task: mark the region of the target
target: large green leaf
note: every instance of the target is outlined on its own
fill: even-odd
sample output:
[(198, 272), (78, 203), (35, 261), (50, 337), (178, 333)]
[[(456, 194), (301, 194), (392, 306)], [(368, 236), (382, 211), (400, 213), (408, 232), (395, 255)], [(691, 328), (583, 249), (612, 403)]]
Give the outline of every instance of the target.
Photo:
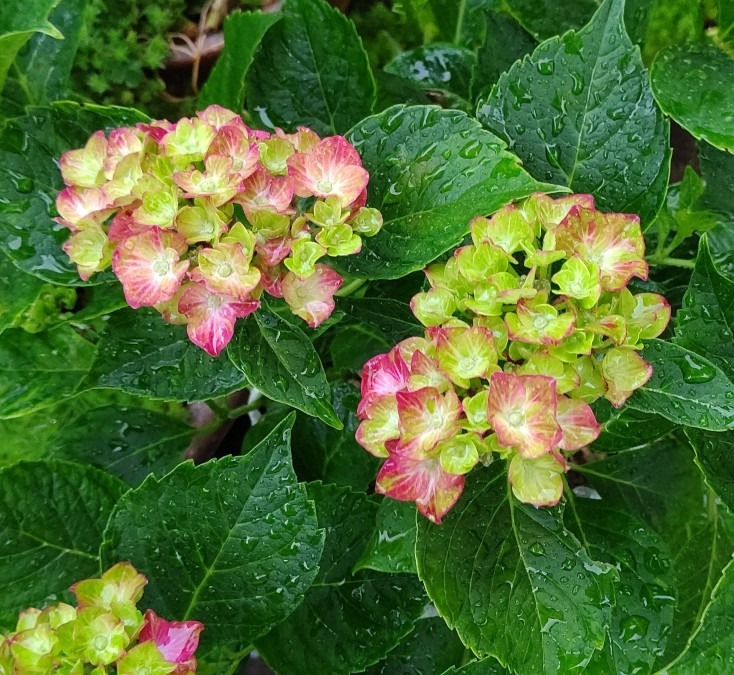
[(266, 397), (289, 405), (321, 419), (336, 429), (342, 429), (342, 424), (330, 403), (330, 390), (319, 356), (306, 335), (293, 318), (287, 319), (275, 312), (267, 305), (263, 304), (257, 312), (239, 323), (233, 340), (228, 347), (227, 352), (232, 362), (243, 374), (248, 383), (262, 392)]
[(22, 114), (23, 107), (30, 105), (40, 105), (62, 98), (67, 91), (69, 76), (84, 25), (88, 0), (60, 0), (48, 19), (63, 35), (63, 39), (43, 33), (35, 33), (18, 54), (12, 67), (2, 95), (4, 107), (10, 102), (18, 107), (18, 114)]
[(44, 603), (60, 596), (75, 582), (89, 576), (96, 576), (100, 571), (98, 551), (109, 515), (126, 487), (121, 481), (93, 467), (55, 461), (22, 462), (0, 470), (0, 628), (14, 629), (18, 612), (30, 606), (42, 607)]
[(245, 77), (254, 57), (256, 50), (265, 34), (280, 18), (279, 14), (267, 13), (259, 12), (235, 12), (229, 15), (223, 23), (224, 47), (199, 96), (198, 103), (200, 109), (212, 104), (217, 104), (238, 112), (243, 108), (245, 92)]
[(609, 504), (621, 507), (645, 520), (664, 540), (671, 554), (677, 583), (677, 604), (665, 654), (656, 664), (661, 670), (680, 653), (698, 624), (714, 586), (734, 550), (734, 519), (722, 508), (717, 506), (714, 495), (706, 490), (700, 472), (694, 470), (693, 453), (685, 442), (668, 437), (646, 446), (616, 453), (605, 460), (573, 467), (586, 478), (592, 488)]
[(266, 127), (276, 126), (291, 130), (303, 124), (322, 135), (343, 133), (371, 112), (375, 99), (375, 85), (367, 55), (352, 23), (344, 14), (323, 0), (287, 0), (282, 19), (265, 34), (247, 75), (246, 93), (248, 111)]
[(682, 346), (703, 356), (721, 368), (731, 380), (734, 380), (734, 281), (721, 274), (712, 258), (707, 237), (703, 237), (700, 242), (698, 258), (690, 283), (683, 300), (683, 305), (676, 315), (676, 342)]
[(419, 88), (431, 91), (445, 92), (454, 95), (458, 100), (448, 99), (452, 102), (468, 108), (472, 73), (476, 60), (475, 53), (468, 49), (448, 44), (436, 43), (400, 53), (397, 57), (385, 66), (385, 71), (415, 83)]
[(18, 328), (5, 331), (0, 339), (0, 419), (12, 418), (33, 412), (76, 394), (95, 357), (96, 347), (77, 334), (70, 325), (63, 325), (37, 334), (29, 334)]
[(96, 466), (116, 476), (132, 486), (137, 486), (151, 473), (159, 477), (167, 473), (183, 460), (183, 452), (197, 430), (172, 417), (155, 411), (141, 408), (113, 405), (97, 408), (75, 415), (65, 423), (50, 443), (46, 452), (49, 456)]
[(337, 299), (337, 309), (345, 314), (341, 325), (352, 325), (357, 326), (367, 334), (371, 335), (383, 344), (385, 352), (389, 351), (394, 345), (406, 338), (419, 335), (424, 332), (424, 328), (413, 314), (408, 304), (393, 299), (368, 297), (362, 298), (345, 297)]
[(664, 651), (675, 608), (675, 575), (666, 545), (650, 526), (625, 508), (601, 500), (572, 497), (569, 511), (572, 517), (569, 521), (592, 558), (603, 561), (616, 567), (620, 576), (619, 583), (615, 586), (608, 634), (603, 650), (595, 653), (589, 666), (584, 672), (605, 675), (609, 673), (650, 673), (656, 660)]
[(645, 62), (649, 64), (658, 52), (670, 46), (682, 44), (689, 41), (699, 40), (703, 37), (704, 19), (704, 13), (701, 3), (690, 0), (644, 0), (649, 2), (650, 8), (648, 24), (645, 29), (644, 42), (642, 49)]
[(655, 440), (668, 433), (676, 427), (675, 423), (658, 415), (642, 412), (626, 406), (615, 408), (605, 399), (599, 399), (593, 407), (597, 421), (602, 424), (602, 433), (592, 446), (595, 451), (610, 452), (641, 446)]
[(483, 36), (483, 13), (497, 4), (497, 0), (402, 0), (400, 4), (410, 25), (414, 26), (421, 32), (424, 43), (440, 41), (472, 48), (478, 44)]
[(34, 33), (38, 32), (43, 33), (59, 40), (64, 37), (55, 26), (48, 21), (49, 15), (59, 0), (7, 0), (0, 4), (0, 91), (2, 90), (8, 71), (18, 52)]
[(36, 277), (25, 273), (15, 266), (7, 256), (0, 252), (0, 333), (7, 329), (14, 326), (26, 308), (30, 306), (36, 299), (44, 286), (44, 282)]
[(498, 461), (491, 467), (471, 472), (462, 498), (439, 527), (421, 519), (418, 528), (417, 557), (419, 574), (440, 614), (478, 656), (492, 655), (516, 673), (565, 673), (580, 669), (604, 643), (612, 576), (611, 568), (590, 558), (578, 540), (563, 527), (563, 507), (541, 509), (518, 502), (510, 493), (504, 463)]
[(241, 651), (293, 611), (314, 579), (323, 542), (312, 503), (307, 498), (305, 487), (297, 482), (290, 461), (290, 429), (295, 418), (291, 415), (246, 457), (227, 457), (201, 465), (183, 464), (162, 479), (151, 478), (121, 499), (111, 516), (101, 553), (105, 564), (128, 559), (149, 578), (145, 596), (146, 605), (167, 616), (201, 621), (206, 627), (198, 655), (206, 663), (207, 655), (223, 648)]
[(412, 502), (400, 502), (386, 497), (380, 503), (372, 533), (359, 559), (355, 565), (355, 570), (364, 569), (372, 569), (383, 572), (396, 573), (416, 573), (416, 508)]
[(326, 529), (327, 536), (318, 576), (306, 594), (303, 604), (286, 620), (264, 637), (256, 641), (256, 648), (276, 671), (296, 675), (310, 675), (321, 672), (338, 675), (361, 671), (381, 658), (411, 631), (425, 606), (425, 595), (422, 585), (414, 575), (395, 575), (366, 571), (351, 573), (374, 521), (377, 503), (365, 496), (336, 486), (311, 483), (308, 494), (315, 500), (319, 525)]
[(359, 491), (367, 491), (374, 480), (380, 463), (378, 459), (363, 449), (355, 440), (355, 432), (360, 422), (355, 412), (360, 399), (359, 387), (351, 381), (339, 380), (331, 384), (331, 405), (345, 428), (338, 430), (317, 418), (302, 414), (297, 415), (297, 422), (294, 428), (294, 445), (297, 449), (293, 456), (294, 467), (299, 478), (306, 481), (320, 480), (324, 482), (351, 487)]
[(158, 313), (150, 309), (133, 310), (128, 308), (111, 315), (99, 340), (97, 356), (84, 383), (85, 388), (105, 388), (120, 389), (129, 393), (171, 400), (191, 401), (208, 399), (230, 393), (244, 386), (244, 377), (226, 357), (212, 358), (188, 340), (185, 327), (166, 324)]
[(588, 25), (581, 30), (550, 39), (538, 46), (531, 56), (518, 63), (502, 76), (487, 100), (479, 103), (477, 114), (481, 121), (509, 144), (509, 148), (519, 156), (530, 174), (541, 180), (568, 185), (575, 193), (593, 193), (600, 208), (607, 211), (638, 213), (645, 225), (650, 223), (664, 201), (669, 172), (670, 155), (667, 123), (655, 104), (639, 52), (631, 43), (623, 24), (624, 0), (606, 0)]
[(53, 283), (73, 285), (97, 284), (104, 278), (95, 276), (88, 282), (83, 282), (61, 248), (70, 231), (51, 220), (56, 216), (55, 201), (58, 193), (64, 186), (58, 166), (59, 157), (67, 150), (84, 146), (88, 138), (94, 131), (102, 129), (107, 131), (120, 126), (134, 124), (148, 119), (145, 115), (130, 109), (89, 105), (81, 106), (66, 101), (44, 108), (31, 108), (26, 116), (6, 122), (0, 133), (0, 247), (21, 269)]
[(729, 675), (734, 665), (734, 561), (731, 561), (723, 571), (722, 575), (712, 593), (710, 602), (705, 609), (700, 627), (692, 638), (681, 658), (668, 667), (667, 671), (673, 675)]
[(593, 15), (598, 6), (597, 0), (506, 0), (506, 4), (510, 14), (531, 33), (538, 39), (545, 39), (585, 25)]
[(364, 240), (362, 251), (338, 263), (351, 274), (376, 279), (392, 279), (420, 269), (444, 252), (457, 245), (468, 232), (469, 222), (474, 216), (490, 214), (507, 203), (541, 190), (553, 190), (554, 186), (538, 183), (523, 170), (516, 158), (505, 150), (504, 143), (462, 112), (427, 106), (395, 106), (363, 121), (349, 132), (348, 137), (362, 155), (364, 165), (371, 174), (368, 204), (381, 210), (384, 218), (384, 228), (377, 236)]
[(726, 53), (709, 43), (689, 44), (672, 47), (658, 54), (651, 68), (651, 84), (656, 99), (663, 110), (694, 136), (724, 150), (734, 150), (734, 93), (731, 84), (734, 79), (734, 59)]
[(680, 425), (716, 431), (721, 431), (734, 426), (734, 384), (719, 367), (705, 358), (677, 344), (656, 339), (648, 341), (641, 356), (654, 367), (653, 374), (649, 381), (634, 393), (627, 403), (631, 407), (644, 412), (657, 414)]
[(418, 621), (412, 633), (405, 638), (381, 661), (365, 671), (367, 675), (428, 675), (444, 673), (448, 668), (460, 664), (465, 653), (465, 648), (455, 632), (451, 631), (441, 617), (431, 616)]
[(713, 432), (689, 428), (685, 432), (695, 451), (697, 461), (707, 483), (730, 510), (734, 511), (734, 433), (730, 431), (726, 432)]

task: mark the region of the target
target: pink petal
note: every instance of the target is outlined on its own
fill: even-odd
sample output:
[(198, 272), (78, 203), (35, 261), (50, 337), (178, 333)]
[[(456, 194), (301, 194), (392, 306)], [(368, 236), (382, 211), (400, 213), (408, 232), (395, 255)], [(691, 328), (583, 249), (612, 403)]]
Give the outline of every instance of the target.
[(516, 447), (519, 454), (526, 458), (535, 458), (552, 451), (558, 444), (563, 435), (556, 419), (556, 383), (553, 378), (537, 375), (515, 375), (499, 371), (491, 374), (488, 401), (488, 418), (494, 429), (500, 442), (505, 446)]
[(199, 635), (204, 628), (203, 624), (195, 621), (177, 622), (173, 621), (169, 622), (155, 614), (153, 610), (148, 609), (144, 616), (144, 624), (141, 630), (139, 638), (140, 643), (152, 641), (164, 657), (169, 663), (180, 664), (186, 663), (192, 659), (199, 643)]
[(207, 152), (207, 158), (213, 156), (222, 156), (232, 159), (234, 169), (243, 180), (255, 172), (259, 162), (259, 149), (257, 144), (249, 142), (246, 128), (242, 128), (234, 126), (225, 126), (218, 131)]
[(228, 125), (236, 124), (238, 120), (244, 127), (240, 116), (236, 113), (219, 105), (214, 104), (209, 106), (205, 109), (196, 113), (197, 117), (201, 120), (218, 130)]
[(585, 447), (597, 439), (601, 431), (601, 426), (597, 421), (592, 410), (588, 404), (578, 399), (572, 399), (566, 396), (557, 396), (557, 412), (556, 417), (562, 431), (562, 437), (558, 445), (562, 450), (571, 451)]
[(73, 186), (66, 188), (59, 193), (56, 200), (56, 207), (61, 218), (71, 228), (82, 220), (93, 215), (101, 220), (109, 215), (109, 209), (112, 205), (112, 201), (103, 188), (82, 188)]
[(203, 283), (190, 283), (185, 289), (179, 302), (179, 312), (188, 318), (187, 332), (192, 342), (214, 357), (218, 356), (232, 338), (237, 318), (244, 318), (259, 308), (259, 301), (254, 299), (239, 302), (236, 298), (210, 292)]
[(459, 418), (462, 413), (461, 403), (453, 389), (442, 395), (439, 391), (431, 387), (425, 387), (411, 392), (401, 391), (396, 394), (401, 434), (400, 441), (395, 447), (395, 453), (408, 455), (418, 458), (426, 458), (438, 443), (455, 435), (460, 431)]
[(158, 228), (153, 228), (145, 232), (128, 238), (118, 243), (113, 256), (113, 270), (122, 283), (126, 300), (131, 307), (151, 306), (170, 300), (178, 289), (189, 265), (189, 261), (180, 261), (180, 255), (188, 249), (186, 243), (180, 235), (173, 233), (165, 233)]
[(61, 157), (59, 163), (63, 179), (66, 185), (88, 188), (99, 187), (104, 181), (103, 169), (107, 150), (107, 142), (104, 132), (97, 130), (88, 140), (84, 148), (76, 149), (65, 152)]
[(283, 296), (292, 311), (307, 322), (310, 327), (315, 328), (330, 316), (335, 306), (334, 295), (343, 282), (343, 278), (328, 265), (316, 264), (314, 273), (304, 280), (299, 279), (296, 275), (290, 272), (286, 275), (282, 283)]
[(293, 239), (287, 235), (282, 237), (278, 237), (256, 242), (255, 249), (257, 254), (262, 263), (269, 267), (274, 267), (283, 261), (290, 253)]
[(278, 298), (283, 298), (283, 293), (282, 284), (287, 272), (279, 265), (269, 267), (261, 262), (255, 265), (260, 271), (261, 275), (260, 284), (265, 291), (272, 296)]
[(438, 459), (415, 459), (410, 457), (396, 455), (388, 458), (381, 468), (376, 480), (376, 492), (401, 501), (414, 501), (421, 513), (435, 523), (440, 524), (442, 518), (456, 503), (464, 488), (464, 476), (450, 474), (442, 470)]
[(293, 183), (289, 176), (273, 176), (263, 166), (259, 166), (244, 182), (241, 190), (234, 200), (242, 206), (246, 214), (254, 211), (269, 210), (284, 213), (289, 209), (293, 196)]
[(357, 412), (361, 419), (367, 418), (370, 400), (382, 397), (386, 395), (393, 395), (402, 390), (406, 387), (410, 376), (410, 372), (397, 346), (388, 353), (373, 357), (364, 364), (361, 377), (361, 399)]
[(110, 224), (108, 234), (110, 241), (117, 242), (122, 241), (136, 235), (141, 234), (151, 229), (151, 226), (139, 223), (134, 217), (131, 210), (124, 210), (117, 213)]

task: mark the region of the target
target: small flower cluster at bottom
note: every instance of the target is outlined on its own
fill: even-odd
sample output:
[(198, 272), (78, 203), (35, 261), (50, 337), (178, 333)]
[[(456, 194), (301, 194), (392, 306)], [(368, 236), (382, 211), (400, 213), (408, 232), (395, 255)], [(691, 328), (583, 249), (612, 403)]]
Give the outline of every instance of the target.
[(68, 151), (61, 157), (60, 168), (66, 187), (57, 197), (58, 222), (72, 232), (63, 248), (84, 279), (111, 266), (131, 307), (153, 306), (171, 324), (185, 324), (191, 341), (215, 357), (232, 338), (235, 322), (257, 310), (262, 292), (284, 299), (293, 313), (315, 328), (334, 311), (334, 296), (344, 280), (327, 262), (331, 258), (359, 253), (363, 237), (372, 237), (382, 228), (382, 217), (378, 210), (366, 207), (368, 176), (357, 151), (342, 135), (323, 138), (305, 127), (292, 134), (251, 130), (237, 113), (212, 105), (195, 116), (173, 123), (163, 120), (93, 134), (84, 147)]
[(638, 355), (643, 340), (659, 336), (670, 319), (670, 307), (663, 297), (652, 293), (631, 294), (627, 286), (632, 276), (647, 278), (643, 241), (637, 216), (597, 212), (589, 194), (555, 199), (538, 193), (520, 203), (504, 207), (491, 218), (475, 218), (470, 225), (472, 243), (457, 249), (449, 260), (426, 269), (430, 289), (413, 297), (411, 310), (426, 327), (425, 336), (410, 338), (364, 364), (357, 441), (370, 453), (386, 459), (377, 477), (376, 491), (399, 500), (414, 501), (421, 513), (438, 524), (462, 493), (465, 475), (478, 463), (488, 464), (496, 456), (509, 461), (509, 481), (518, 500), (540, 506), (554, 505), (562, 495), (567, 456), (596, 440), (601, 429), (589, 404), (603, 396), (618, 407), (653, 374), (651, 366)]
[(53, 673), (57, 675), (103, 675), (109, 673), (120, 675), (187, 675), (196, 673), (197, 663), (194, 655), (203, 625), (197, 621), (169, 622), (159, 617), (150, 609), (143, 615), (136, 607), (148, 580), (128, 563), (118, 563), (98, 578), (80, 581), (71, 588), (77, 599), (77, 608), (62, 602), (42, 609), (28, 609), (21, 612), (14, 632), (0, 637), (0, 675), (23, 675), (33, 673)]

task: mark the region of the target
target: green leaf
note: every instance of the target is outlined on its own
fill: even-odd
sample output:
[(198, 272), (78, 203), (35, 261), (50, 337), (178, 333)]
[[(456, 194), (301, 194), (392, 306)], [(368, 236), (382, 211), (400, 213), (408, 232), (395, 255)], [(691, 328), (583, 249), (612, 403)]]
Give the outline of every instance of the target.
[(57, 39), (63, 39), (62, 35), (57, 28), (48, 21), (49, 15), (59, 0), (8, 0), (0, 5), (0, 92), (4, 84), (8, 71), (18, 52), (34, 33), (40, 32)]
[(606, 0), (588, 25), (581, 30), (544, 41), (534, 52), (503, 75), (487, 100), (479, 103), (477, 114), (480, 121), (506, 141), (523, 162), (529, 173), (539, 179), (568, 186), (576, 193), (592, 193), (603, 210), (639, 214), (644, 225), (650, 223), (663, 203), (668, 182), (670, 158), (668, 123), (655, 105), (639, 52), (631, 43), (623, 24), (624, 0)]
[(545, 39), (582, 26), (590, 20), (598, 6), (597, 0), (506, 0), (506, 4), (511, 15), (528, 31), (538, 39)]
[(326, 529), (327, 536), (319, 572), (304, 601), (289, 618), (256, 642), (256, 647), (274, 670), (292, 675), (310, 675), (321, 672), (334, 673), (358, 672), (376, 662), (410, 632), (423, 611), (426, 599), (423, 587), (414, 575), (387, 575), (369, 571), (351, 573), (369, 532), (377, 509), (376, 501), (335, 485), (309, 484), (309, 496), (315, 500), (319, 526)]
[(479, 661), (472, 661), (458, 668), (452, 668), (446, 671), (443, 675), (509, 675), (509, 671), (502, 667), (498, 661), (492, 657), (488, 657)]
[(689, 0), (656, 0), (650, 3), (649, 19), (645, 30), (643, 52), (645, 63), (649, 64), (658, 52), (670, 46), (701, 39), (703, 35), (704, 19), (701, 3)]
[(245, 93), (245, 78), (254, 58), (256, 50), (267, 31), (281, 18), (277, 13), (249, 12), (243, 13), (238, 11), (228, 15), (223, 24), (224, 47), (204, 85), (198, 99), (198, 108), (204, 108), (212, 104), (217, 104), (238, 112), (243, 108)]
[(145, 115), (130, 109), (89, 105), (83, 107), (73, 103), (61, 102), (45, 108), (31, 108), (26, 116), (6, 122), (0, 134), (0, 242), (0, 248), (21, 269), (53, 283), (68, 285), (93, 285), (104, 281), (106, 275), (93, 277), (89, 282), (83, 282), (61, 247), (70, 231), (51, 220), (56, 216), (55, 201), (57, 194), (64, 186), (58, 166), (60, 155), (67, 150), (83, 146), (94, 131), (101, 129), (107, 131), (120, 126), (135, 124), (148, 119)]
[(366, 675), (423, 675), (444, 673), (448, 668), (460, 664), (466, 649), (455, 632), (451, 631), (441, 617), (433, 616), (418, 621), (413, 632), (400, 642), (383, 660), (366, 670)]
[(443, 41), (466, 47), (473, 48), (480, 42), (483, 36), (482, 14), (496, 4), (496, 0), (403, 0), (401, 4), (409, 23), (416, 26), (422, 34), (424, 42)]
[(702, 623), (690, 642), (681, 658), (669, 666), (668, 672), (672, 675), (728, 675), (731, 671), (734, 648), (734, 561), (730, 561), (713, 591), (708, 605), (702, 618)]
[(99, 340), (97, 356), (84, 383), (85, 388), (105, 388), (120, 389), (129, 393), (164, 399), (186, 401), (203, 400), (231, 393), (244, 386), (244, 378), (226, 357), (212, 358), (188, 340), (185, 327), (168, 325), (152, 308), (135, 310), (127, 308), (111, 315)]
[(626, 406), (616, 409), (606, 399), (601, 399), (593, 405), (596, 418), (602, 425), (602, 433), (592, 446), (595, 451), (610, 452), (641, 446), (655, 440), (668, 433), (676, 427), (675, 423), (660, 416), (642, 412)]
[(447, 44), (437, 43), (403, 52), (385, 66), (385, 71), (415, 83), (422, 89), (450, 93), (459, 98), (458, 103), (463, 103), (468, 109), (468, 101), (470, 97), (471, 78), (476, 59), (475, 54), (468, 49)]
[(75, 395), (92, 364), (96, 351), (95, 346), (77, 334), (73, 328), (64, 324), (38, 334), (29, 334), (18, 328), (5, 331), (0, 339), (0, 419), (6, 419), (28, 414)]
[(616, 453), (603, 460), (574, 467), (606, 503), (620, 506), (642, 518), (662, 537), (671, 553), (677, 582), (677, 604), (665, 654), (656, 665), (660, 670), (680, 653), (698, 623), (715, 584), (734, 550), (734, 519), (722, 508), (716, 505), (715, 497), (706, 490), (701, 473), (694, 470), (693, 453), (687, 443), (673, 437), (667, 437), (646, 446)]
[(523, 170), (515, 157), (506, 151), (504, 143), (462, 112), (427, 106), (395, 106), (363, 121), (346, 135), (362, 155), (364, 166), (371, 174), (368, 203), (382, 212), (385, 226), (378, 236), (364, 240), (361, 253), (339, 261), (339, 265), (353, 275), (377, 279), (394, 279), (419, 269), (459, 243), (468, 232), (468, 223), (475, 215), (492, 213), (504, 205), (538, 191), (553, 191), (555, 186), (538, 183)]
[(456, 629), (465, 644), (480, 657), (491, 655), (516, 673), (566, 673), (583, 666), (604, 642), (608, 611), (604, 601), (611, 593), (611, 568), (592, 560), (575, 537), (563, 527), (563, 507), (539, 509), (519, 502), (510, 494), (504, 462), (498, 462), (486, 469), (476, 470), (469, 475), (463, 497), (438, 527), (423, 519), (419, 522), (417, 550), (418, 571), (434, 604), (449, 626)]
[(353, 570), (369, 569), (390, 573), (417, 573), (416, 562), (416, 509), (413, 503), (400, 502), (385, 497), (379, 504), (374, 528), (370, 538)]
[(300, 125), (308, 126), (322, 136), (343, 133), (371, 112), (375, 99), (375, 85), (367, 55), (352, 23), (344, 14), (323, 0), (287, 0), (282, 19), (265, 34), (247, 75), (247, 109), (267, 128), (280, 127), (291, 131)]
[(718, 366), (730, 379), (734, 381), (734, 281), (722, 275), (713, 260), (706, 235), (700, 241), (698, 256), (688, 289), (683, 299), (683, 305), (676, 315), (676, 343), (699, 354)]
[(45, 602), (64, 594), (75, 581), (101, 573), (98, 551), (109, 514), (126, 488), (121, 481), (93, 467), (57, 461), (20, 462), (0, 470), (0, 628), (14, 629), (18, 612), (30, 606), (42, 607)]
[(287, 320), (264, 303), (260, 309), (245, 320), (239, 322), (234, 338), (228, 347), (227, 352), (232, 362), (243, 374), (248, 383), (262, 392), (267, 398), (284, 403), (316, 417), (337, 429), (342, 429), (342, 424), (330, 403), (330, 389), (319, 356), (306, 335), (293, 320)]
[(356, 490), (367, 491), (374, 480), (379, 466), (379, 460), (363, 449), (355, 440), (355, 433), (359, 423), (356, 413), (357, 406), (360, 400), (359, 388), (352, 381), (340, 380), (331, 384), (331, 404), (338, 418), (345, 427), (341, 430), (337, 430), (316, 418), (301, 414), (297, 418), (297, 423), (294, 429), (294, 445), (297, 449), (293, 459), (296, 472), (300, 479), (306, 481), (320, 480), (324, 482), (351, 487)]
[(34, 276), (25, 273), (15, 266), (7, 256), (0, 252), (0, 334), (8, 328), (15, 326), (23, 313), (37, 298), (45, 285), (43, 281)]
[(47, 454), (56, 458), (97, 466), (134, 487), (140, 484), (150, 473), (160, 477), (167, 473), (183, 460), (183, 453), (196, 430), (174, 418), (148, 409), (114, 405), (97, 408), (76, 415), (65, 423), (48, 447)]
[(695, 451), (697, 463), (701, 470), (707, 483), (729, 509), (734, 511), (734, 435), (730, 432), (713, 432), (690, 428), (686, 430), (686, 435)]
[(35, 33), (18, 54), (11, 69), (2, 98), (18, 106), (18, 113), (22, 114), (23, 108), (28, 105), (40, 105), (62, 98), (67, 91), (71, 69), (84, 25), (88, 0), (60, 0), (48, 19), (63, 35), (63, 39), (43, 33)]
[(472, 76), (472, 82), (471, 91), (473, 100), (488, 96), (492, 87), (499, 79), (501, 74), (507, 71), (514, 63), (533, 51), (536, 46), (536, 41), (518, 22), (511, 17), (499, 12), (486, 12), (486, 37), (484, 42), (477, 51), (477, 61)]
[(724, 430), (734, 426), (734, 385), (720, 368), (703, 357), (677, 344), (656, 339), (648, 341), (641, 355), (654, 369), (651, 379), (633, 394), (626, 404), (640, 411), (659, 415), (681, 425), (716, 431)]
[(615, 586), (611, 620), (603, 650), (595, 653), (590, 664), (584, 672), (604, 674), (611, 673), (651, 673), (656, 658), (663, 655), (675, 608), (675, 578), (669, 552), (665, 544), (652, 528), (634, 514), (619, 506), (601, 500), (573, 497), (570, 503), (569, 511), (575, 520), (573, 526), (591, 558), (608, 563), (619, 571), (620, 581)]
[(206, 664), (207, 655), (221, 649), (242, 650), (292, 612), (315, 577), (323, 540), (312, 503), (307, 498), (305, 487), (297, 483), (290, 461), (290, 429), (295, 418), (291, 415), (246, 457), (227, 457), (197, 466), (186, 462), (160, 480), (151, 477), (120, 500), (111, 517), (101, 552), (105, 565), (120, 560), (130, 560), (149, 580), (145, 594), (145, 604), (165, 616), (202, 621), (206, 627), (197, 656)]
[(663, 110), (694, 136), (724, 150), (734, 150), (734, 93), (730, 84), (734, 78), (734, 60), (727, 53), (708, 43), (675, 46), (658, 54), (651, 68), (651, 85), (656, 99)]
[(706, 143), (700, 143), (699, 159), (703, 178), (705, 183), (705, 189), (702, 201), (704, 206), (730, 219), (734, 219), (734, 155), (728, 152), (722, 151)]
[(336, 309), (346, 314), (342, 320), (342, 325), (351, 325), (356, 326), (378, 339), (384, 346), (384, 352), (388, 351), (397, 343), (409, 337), (420, 335), (424, 332), (424, 328), (412, 313), (409, 304), (389, 298), (376, 298), (370, 297), (362, 298), (345, 297), (337, 299)]

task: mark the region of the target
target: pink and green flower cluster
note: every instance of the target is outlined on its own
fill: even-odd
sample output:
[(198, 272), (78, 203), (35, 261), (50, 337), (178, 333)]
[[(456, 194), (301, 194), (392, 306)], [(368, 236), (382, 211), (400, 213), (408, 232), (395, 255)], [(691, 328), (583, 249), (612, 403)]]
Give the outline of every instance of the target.
[(119, 563), (103, 574), (101, 578), (83, 580), (71, 587), (77, 601), (77, 607), (62, 602), (42, 609), (27, 609), (20, 613), (15, 632), (0, 637), (0, 675), (24, 675), (34, 673), (54, 673), (58, 675), (103, 675), (109, 673), (120, 675), (186, 675), (196, 673), (197, 665), (195, 655), (203, 625), (195, 621), (168, 622), (149, 610), (144, 615), (136, 608), (148, 580), (128, 563)]
[(183, 118), (175, 124), (163, 120), (94, 134), (83, 148), (66, 152), (59, 162), (66, 187), (57, 197), (58, 222), (72, 230), (64, 248), (83, 280), (111, 265), (131, 307), (154, 306), (169, 323), (186, 324), (190, 340), (212, 355), (218, 355), (232, 337), (236, 320), (257, 310), (262, 292), (284, 299), (293, 312), (314, 328), (334, 311), (334, 295), (344, 280), (325, 262), (330, 257), (351, 255), (361, 250), (361, 236), (374, 236), (383, 224), (379, 211), (365, 207), (368, 176), (355, 149), (341, 135), (322, 139), (306, 127), (292, 134), (251, 130), (235, 113), (213, 105), (192, 118)]
[(410, 307), (426, 329), (424, 337), (408, 338), (389, 352), (369, 360), (363, 368), (357, 440), (368, 452), (385, 459), (377, 479), (377, 491), (396, 499), (415, 502), (422, 513), (438, 524), (462, 493), (465, 475), (479, 462), (486, 464), (498, 457), (507, 460), (510, 484), (517, 499), (540, 506), (556, 504), (561, 497), (568, 456), (597, 439), (601, 429), (589, 404), (604, 396), (617, 408), (652, 375), (651, 367), (639, 354), (643, 340), (659, 336), (670, 319), (670, 306), (662, 296), (651, 293), (634, 294), (626, 287), (632, 277), (647, 279), (643, 240), (637, 216), (596, 211), (591, 195), (577, 195), (556, 199), (538, 193), (517, 204), (505, 207), (490, 218), (476, 217), (470, 224), (472, 243), (458, 248), (447, 262), (432, 265), (425, 270), (431, 288), (414, 296)]

